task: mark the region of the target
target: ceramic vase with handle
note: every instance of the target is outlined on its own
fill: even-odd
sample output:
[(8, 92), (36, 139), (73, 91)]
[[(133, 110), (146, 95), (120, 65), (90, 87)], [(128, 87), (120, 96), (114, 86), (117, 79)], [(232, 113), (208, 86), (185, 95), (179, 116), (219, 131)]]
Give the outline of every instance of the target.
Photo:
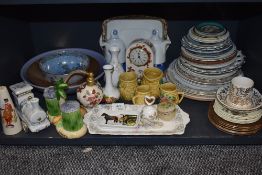
[(156, 49), (157, 47), (155, 54), (154, 60), (154, 64), (157, 68), (157, 66), (162, 64), (165, 63), (166, 59), (166, 51), (171, 43), (171, 41), (169, 39), (165, 40), (161, 39), (159, 35), (159, 31), (155, 29), (153, 29), (151, 38), (150, 39), (151, 43), (153, 44)]
[(97, 82), (95, 81), (94, 74), (91, 72), (87, 72), (80, 70), (74, 70), (76, 71), (72, 71), (64, 80), (65, 83), (67, 83), (73, 75), (86, 75), (87, 77), (86, 82), (85, 82), (82, 84), (80, 86), (77, 90), (77, 98), (81, 104), (85, 107), (90, 108), (92, 108), (97, 105), (102, 101), (103, 97), (103, 93), (101, 85)]
[(103, 67), (105, 74), (106, 83), (104, 89), (103, 87), (104, 101), (107, 103), (113, 103), (118, 100), (120, 96), (120, 92), (119, 92), (118, 88), (114, 87), (112, 83), (112, 78), (113, 66), (111, 65), (104, 65)]
[(124, 72), (124, 70), (121, 64), (119, 63), (118, 58), (120, 52), (120, 48), (118, 47), (112, 46), (109, 50), (111, 54), (112, 58), (110, 64), (113, 65), (112, 82), (113, 86), (116, 87), (118, 86), (119, 78), (120, 74)]

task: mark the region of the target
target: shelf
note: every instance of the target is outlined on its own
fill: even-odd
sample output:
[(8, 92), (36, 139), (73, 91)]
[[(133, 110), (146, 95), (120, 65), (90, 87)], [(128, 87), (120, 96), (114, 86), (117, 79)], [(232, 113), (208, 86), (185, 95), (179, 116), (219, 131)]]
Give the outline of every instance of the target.
[(249, 2), (247, 3), (256, 2), (262, 2), (261, 0), (1, 0), (0, 5), (32, 5), (51, 4), (96, 4), (103, 3), (107, 4), (124, 3), (238, 3), (245, 2), (243, 3)]
[(16, 135), (12, 136), (5, 136), (1, 131), (0, 136), (0, 144), (11, 145), (176, 145), (211, 144), (222, 144), (229, 145), (244, 144), (249, 145), (258, 144), (262, 144), (262, 132), (257, 133), (256, 135), (248, 136), (234, 136), (226, 134), (220, 131), (213, 126), (208, 120), (207, 115), (209, 102), (199, 102), (187, 99), (184, 99), (180, 106), (183, 110), (189, 113), (191, 122), (187, 126), (183, 135), (161, 136), (120, 136), (98, 135), (90, 135), (88, 134), (81, 138), (77, 139), (70, 140), (62, 138), (55, 130), (54, 125), (38, 133), (26, 133), (22, 132)]
[[(262, 38), (262, 0), (22, 0), (1, 0), (0, 5), (0, 38), (1, 36), (0, 47), (1, 56), (0, 63), (0, 73), (1, 75), (0, 84), (8, 86), (21, 81), (19, 76), (19, 72), (24, 63), (34, 56), (46, 51), (61, 48), (68, 48), (72, 47), (85, 48), (97, 51), (102, 52), (98, 42), (101, 32), (101, 27), (103, 20), (115, 16), (132, 15), (144, 15), (161, 17), (167, 20), (168, 24), (168, 34), (172, 43), (167, 51), (167, 59), (166, 66), (174, 60), (180, 53), (181, 39), (186, 33), (190, 27), (204, 21), (216, 21), (224, 25), (230, 32), (232, 39), (240, 50), (247, 56), (243, 69), (244, 74), (255, 81), (255, 88), (262, 92), (261, 70), (262, 64), (261, 58), (262, 54), (261, 44)], [(38, 133), (22, 133), (12, 136), (5, 136), (0, 128), (0, 144), (13, 145), (166, 145), (189, 144), (225, 144), (229, 145), (244, 144), (258, 144), (262, 145), (262, 131), (252, 136), (232, 136), (224, 133), (215, 128), (208, 120), (207, 116), (209, 103), (184, 99), (180, 105), (182, 109), (190, 114), (191, 121), (188, 125), (183, 135), (165, 136), (115, 136), (87, 135), (79, 139), (73, 140), (65, 139), (58, 135), (53, 126)]]

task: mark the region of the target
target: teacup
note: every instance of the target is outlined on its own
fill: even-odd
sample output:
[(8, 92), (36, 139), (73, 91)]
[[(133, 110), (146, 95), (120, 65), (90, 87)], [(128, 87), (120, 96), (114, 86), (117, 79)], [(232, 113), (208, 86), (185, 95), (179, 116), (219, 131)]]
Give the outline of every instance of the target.
[(171, 83), (165, 83), (160, 85), (160, 101), (167, 101), (177, 104), (179, 104), (182, 100), (184, 96), (184, 93), (183, 92), (179, 92), (177, 89), (175, 84)]
[(234, 107), (238, 109), (247, 109), (252, 107), (252, 102), (253, 90), (254, 82), (252, 79), (245, 77), (241, 77), (239, 76), (232, 79), (231, 82), (226, 100), (226, 102), (229, 106)]

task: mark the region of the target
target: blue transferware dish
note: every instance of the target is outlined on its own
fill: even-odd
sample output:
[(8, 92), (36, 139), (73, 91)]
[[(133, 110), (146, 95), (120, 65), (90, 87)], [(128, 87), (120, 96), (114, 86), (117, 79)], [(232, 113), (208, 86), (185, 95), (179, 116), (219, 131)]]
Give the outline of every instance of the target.
[[(99, 53), (92, 50), (80, 48), (65, 48), (63, 49), (59, 49), (46, 52), (45, 52), (34, 57), (27, 61), (23, 66), (20, 72), (20, 77), (21, 75), (22, 80), (34, 87), (34, 88), (38, 90), (42, 91), (47, 87), (52, 86), (55, 84), (52, 82), (50, 82), (46, 79), (45, 74), (41, 69), (39, 64), (41, 59), (46, 58), (55, 55), (57, 55), (57, 53), (73, 53), (77, 55), (85, 56), (84, 58), (88, 59), (89, 60), (88, 65), (86, 70), (93, 72), (95, 76), (95, 80), (97, 80), (103, 76), (104, 72), (102, 67), (106, 64), (106, 61), (103, 55)], [(67, 89), (67, 93), (75, 93), (76, 89), (85, 81), (85, 77), (81, 77), (83, 78), (79, 81), (75, 83), (70, 83), (69, 81), (69, 88)], [(75, 56), (74, 58), (79, 57), (80, 56)]]
[[(63, 50), (61, 51), (55, 52), (44, 57), (40, 59), (39, 66), (45, 76), (45, 77), (49, 82), (53, 82), (57, 81), (62, 78), (64, 79), (70, 72), (80, 69), (81, 70), (86, 70), (89, 64), (89, 56), (83, 53), (77, 51), (71, 50)], [(70, 81), (71, 85), (77, 82), (83, 78), (80, 76), (74, 76)]]

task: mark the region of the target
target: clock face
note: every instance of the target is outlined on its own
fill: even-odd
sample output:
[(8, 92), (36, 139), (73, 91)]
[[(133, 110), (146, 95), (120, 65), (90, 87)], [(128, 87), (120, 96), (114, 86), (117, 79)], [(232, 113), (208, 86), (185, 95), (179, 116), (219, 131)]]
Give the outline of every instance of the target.
[(141, 77), (145, 68), (152, 67), (153, 67), (153, 65), (154, 49), (153, 45), (149, 41), (141, 40), (137, 40), (130, 44), (126, 51), (126, 71), (134, 71), (137, 73), (138, 77)]
[(131, 49), (129, 54), (129, 58), (132, 63), (137, 66), (143, 66), (147, 64), (150, 58), (150, 52), (147, 51), (146, 48), (143, 48), (138, 46), (138, 47), (133, 48)]
[(128, 50), (127, 57), (130, 61), (133, 64), (137, 66), (144, 66), (148, 64), (148, 63), (152, 61), (152, 58), (153, 52), (151, 48), (148, 44), (141, 42), (140, 42), (133, 44)]

